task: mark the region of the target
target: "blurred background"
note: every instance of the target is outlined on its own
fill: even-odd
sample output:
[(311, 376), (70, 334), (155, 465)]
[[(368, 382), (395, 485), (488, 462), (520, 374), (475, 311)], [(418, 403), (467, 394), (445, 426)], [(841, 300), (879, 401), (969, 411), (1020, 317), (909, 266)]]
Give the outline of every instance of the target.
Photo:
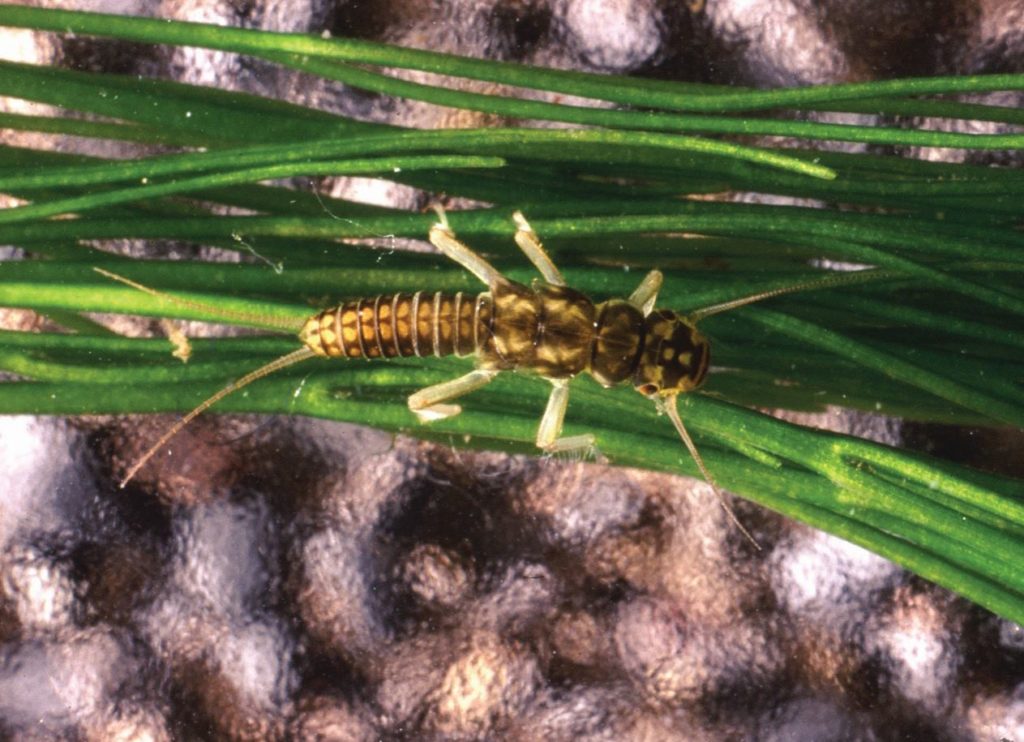
[[(0, 739), (544, 739), (971, 740), (1024, 739), (1024, 631), (856, 547), (736, 499), (733, 507), (763, 547), (757, 552), (732, 526), (703, 482), (593, 464), (462, 451), (350, 426), (299, 419), (204, 416), (176, 439), (173, 457), (161, 457), (122, 492), (118, 476), (174, 418), (103, 419), (0, 418)], [(1024, 0), (431, 0), (68, 0), (37, 5), (369, 39), (440, 51), (571, 69), (760, 87), (1024, 70)], [(156, 76), (281, 98), (370, 120), (422, 127), (487, 125), (488, 117), (372, 95), (229, 54), (0, 29), (0, 57), (25, 62), (128, 75)], [(890, 419), (827, 413), (799, 420), (1021, 476), (1021, 433), (905, 425)], [(372, 179), (331, 178), (313, 184), (324, 193), (377, 204), (422, 210), (433, 195)], [(137, 154), (109, 144), (0, 131), (3, 142), (115, 157)], [(117, 248), (137, 255), (228, 257), (201, 245), (122, 243)], [(25, 312), (1, 311), (5, 328), (37, 328), (42, 320)], [(964, 156), (957, 151), (873, 151), (934, 159)], [(118, 322), (125, 332), (160, 332), (155, 321)], [(977, 163), (1021, 164), (995, 152), (969, 156)], [(21, 100), (0, 100), (2, 111), (38, 111)]]

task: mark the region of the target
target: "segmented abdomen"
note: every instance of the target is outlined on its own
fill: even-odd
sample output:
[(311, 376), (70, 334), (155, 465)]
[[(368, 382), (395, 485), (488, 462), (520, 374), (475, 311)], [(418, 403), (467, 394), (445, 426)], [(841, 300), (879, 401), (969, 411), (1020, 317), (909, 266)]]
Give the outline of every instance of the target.
[(353, 300), (323, 311), (308, 320), (299, 336), (303, 343), (319, 356), (374, 359), (400, 356), (451, 355), (463, 356), (473, 354), (490, 326), (491, 304), (489, 295), (485, 293), (474, 297), (461, 294), (418, 292), (414, 294), (399, 293)]

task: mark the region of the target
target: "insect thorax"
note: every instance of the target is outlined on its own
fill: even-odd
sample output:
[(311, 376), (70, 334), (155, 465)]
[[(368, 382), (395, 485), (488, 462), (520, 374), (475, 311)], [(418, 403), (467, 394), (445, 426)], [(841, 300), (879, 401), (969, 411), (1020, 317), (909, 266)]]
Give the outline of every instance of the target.
[(624, 300), (612, 299), (598, 305), (596, 326), (589, 371), (598, 382), (607, 387), (614, 386), (631, 378), (634, 373), (643, 348), (644, 316), (639, 308)]
[(526, 370), (550, 378), (569, 378), (588, 368), (595, 329), (596, 307), (587, 296), (570, 288), (538, 282), (529, 287), (515, 282), (505, 281), (492, 287), (490, 294), (493, 307), (486, 339), (480, 345), (479, 362), (482, 368)]
[(573, 289), (537, 282), (531, 288), (510, 281), (491, 289), (492, 304), (491, 325), (481, 330), (486, 338), (478, 350), (482, 368), (526, 370), (553, 379), (568, 378), (587, 371), (602, 385), (611, 386), (628, 381), (644, 394), (688, 392), (703, 383), (708, 368), (709, 348), (707, 341), (689, 321), (667, 310), (654, 311), (645, 318), (640, 308), (625, 300), (614, 299), (595, 305), (588, 297)]

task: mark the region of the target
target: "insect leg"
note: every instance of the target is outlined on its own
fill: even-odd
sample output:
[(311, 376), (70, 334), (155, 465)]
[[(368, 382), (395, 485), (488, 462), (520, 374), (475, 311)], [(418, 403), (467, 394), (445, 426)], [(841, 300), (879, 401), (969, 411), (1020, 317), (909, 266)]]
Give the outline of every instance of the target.
[(518, 227), (514, 237), (517, 244), (531, 262), (541, 274), (546, 282), (553, 285), (566, 286), (565, 280), (544, 249), (537, 235), (527, 221), (521, 211), (515, 211), (512, 217)]
[(409, 396), (408, 401), (409, 409), (416, 415), (420, 422), (426, 423), (454, 416), (461, 412), (461, 406), (454, 404), (443, 404), (447, 401), (451, 400), (483, 387), (491, 381), (500, 372), (495, 370), (476, 369), (458, 378), (425, 388)]
[(553, 387), (548, 403), (537, 432), (536, 445), (548, 453), (573, 451), (588, 452), (594, 450), (595, 442), (594, 436), (590, 434), (583, 434), (574, 436), (560, 437), (569, 398), (569, 379), (551, 379)]
[(449, 225), (444, 211), (439, 206), (435, 208), (440, 221), (431, 228), (428, 236), (430, 241), (438, 250), (473, 274), (490, 287), (505, 281), (500, 272), (486, 260), (467, 246), (457, 240)]
[(663, 276), (661, 272), (655, 269), (649, 272), (640, 284), (629, 297), (628, 301), (641, 310), (644, 316), (647, 316), (653, 309), (663, 281)]

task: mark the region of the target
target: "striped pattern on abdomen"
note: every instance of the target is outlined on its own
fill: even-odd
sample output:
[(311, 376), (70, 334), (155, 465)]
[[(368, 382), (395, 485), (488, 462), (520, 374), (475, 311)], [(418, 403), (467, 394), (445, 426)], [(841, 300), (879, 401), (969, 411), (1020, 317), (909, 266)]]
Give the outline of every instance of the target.
[(461, 294), (418, 292), (414, 294), (400, 293), (353, 300), (323, 311), (310, 318), (300, 334), (302, 341), (318, 355), (328, 357), (362, 358), (371, 359), (401, 356), (467, 356), (475, 353), (479, 344), (490, 330), (491, 303), (489, 294), (483, 293), (474, 297)]

